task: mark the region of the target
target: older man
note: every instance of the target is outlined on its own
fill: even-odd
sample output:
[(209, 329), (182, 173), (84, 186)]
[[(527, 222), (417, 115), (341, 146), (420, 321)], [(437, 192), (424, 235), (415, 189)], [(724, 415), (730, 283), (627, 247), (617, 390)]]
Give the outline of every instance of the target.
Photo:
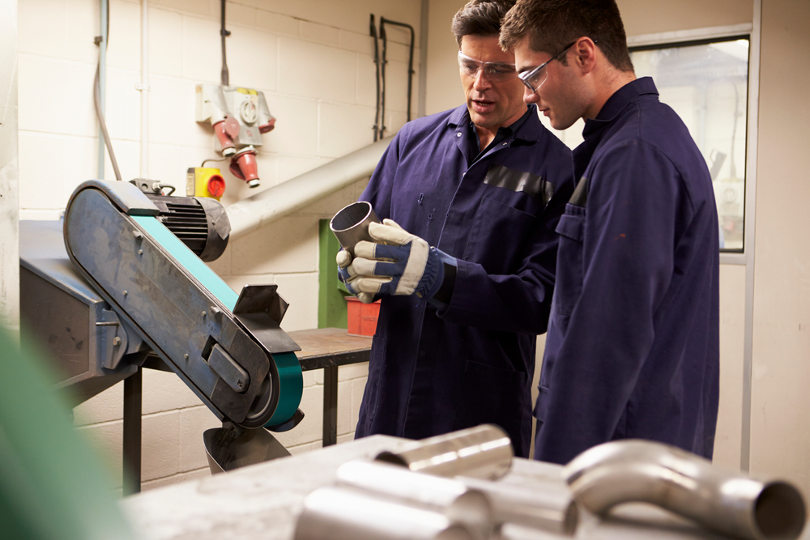
[(570, 150), (541, 125), (535, 106), (522, 103), (522, 85), (516, 74), (513, 55), (498, 46), (499, 21), (514, 2), (499, 0), (470, 1), (454, 16), (452, 28), (458, 43), (458, 66), (467, 104), (405, 124), (391, 143), (360, 199), (370, 201), (383, 223), (368, 228), (376, 241), (357, 244), (354, 261), (345, 250), (337, 256), (346, 285), (364, 300), (383, 298), (356, 435), (384, 434), (422, 438), (484, 423), (496, 423), (510, 435), (517, 456), (528, 456), (531, 437), (531, 384), (534, 369), (536, 335), (546, 330), (555, 269), (557, 240), (554, 228), (573, 187)]

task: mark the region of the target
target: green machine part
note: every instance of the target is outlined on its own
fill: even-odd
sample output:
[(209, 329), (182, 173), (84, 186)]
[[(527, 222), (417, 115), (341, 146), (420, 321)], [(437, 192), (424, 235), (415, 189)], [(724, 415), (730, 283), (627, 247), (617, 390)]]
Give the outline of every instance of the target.
[(350, 294), (338, 278), (335, 257), (340, 247), (339, 243), (329, 227), (329, 220), (324, 219), (319, 221), (319, 287), (318, 324), (319, 328), (331, 327), (336, 328), (347, 328), (347, 314), (345, 297)]
[(67, 402), (58, 392), (40, 357), (27, 347), (23, 351), (12, 341), (4, 329), (0, 328), (0, 468), (0, 527), (4, 538), (22, 538), (30, 540), (76, 540), (129, 539), (135, 537), (116, 502), (109, 473), (99, 466), (104, 461), (91, 445), (77, 432), (72, 423)]

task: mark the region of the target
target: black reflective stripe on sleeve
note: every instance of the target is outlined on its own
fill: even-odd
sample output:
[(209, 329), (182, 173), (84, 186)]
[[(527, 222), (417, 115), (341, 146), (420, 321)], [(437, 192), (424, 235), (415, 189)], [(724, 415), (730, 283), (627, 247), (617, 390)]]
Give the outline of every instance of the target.
[(547, 204), (553, 195), (554, 191), (554, 186), (539, 175), (535, 175), (531, 173), (511, 169), (502, 165), (495, 165), (490, 167), (484, 179), (483, 183), (517, 192), (524, 192), (530, 195), (535, 196), (539, 195), (543, 197), (544, 204)]
[(577, 206), (584, 207), (586, 206), (587, 199), (589, 188), (589, 178), (583, 176), (577, 184), (572, 195), (569, 200), (569, 203)]

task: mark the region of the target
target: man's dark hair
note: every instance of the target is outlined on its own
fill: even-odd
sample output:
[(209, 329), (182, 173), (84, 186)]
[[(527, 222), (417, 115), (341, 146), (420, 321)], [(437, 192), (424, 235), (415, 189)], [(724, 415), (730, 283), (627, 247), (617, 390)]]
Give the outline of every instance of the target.
[(591, 38), (613, 66), (622, 71), (632, 71), (633, 67), (627, 47), (626, 35), (618, 7), (615, 0), (519, 0), (503, 20), (500, 36), (500, 45), (505, 50), (512, 49), (524, 36), (529, 36), (529, 45), (532, 50), (555, 54), (570, 43), (584, 36)]
[(501, 21), (506, 14), (515, 4), (515, 0), (471, 0), (453, 16), (451, 28), (460, 47), (462, 38), (466, 35), (498, 35), (501, 28)]

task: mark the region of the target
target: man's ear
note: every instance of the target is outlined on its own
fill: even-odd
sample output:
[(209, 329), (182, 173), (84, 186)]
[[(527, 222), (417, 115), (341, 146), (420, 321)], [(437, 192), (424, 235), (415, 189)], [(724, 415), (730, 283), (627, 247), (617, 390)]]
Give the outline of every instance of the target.
[(574, 52), (574, 61), (576, 66), (580, 69), (583, 74), (588, 73), (594, 69), (599, 52), (593, 40), (588, 37), (581, 37), (574, 45), (572, 48)]

